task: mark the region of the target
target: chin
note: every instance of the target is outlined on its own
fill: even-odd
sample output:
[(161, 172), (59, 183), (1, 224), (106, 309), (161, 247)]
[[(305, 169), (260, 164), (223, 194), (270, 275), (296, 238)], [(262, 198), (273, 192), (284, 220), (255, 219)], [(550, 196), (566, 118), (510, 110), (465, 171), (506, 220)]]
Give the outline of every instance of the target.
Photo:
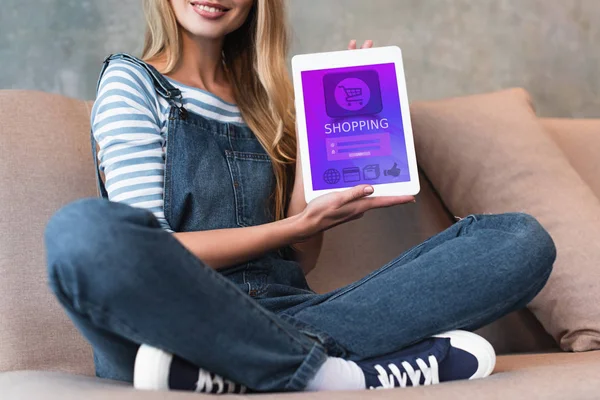
[(196, 26), (187, 27), (182, 25), (183, 29), (188, 32), (191, 36), (199, 38), (208, 39), (216, 39), (214, 40), (220, 39), (227, 35), (227, 30), (222, 28), (220, 29), (217, 27), (206, 27), (195, 25)]

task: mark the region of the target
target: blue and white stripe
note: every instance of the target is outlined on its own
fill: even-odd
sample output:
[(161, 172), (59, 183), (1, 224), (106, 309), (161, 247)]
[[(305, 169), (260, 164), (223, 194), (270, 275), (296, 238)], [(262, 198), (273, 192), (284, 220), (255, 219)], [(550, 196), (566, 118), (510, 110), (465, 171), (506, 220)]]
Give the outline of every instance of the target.
[[(155, 215), (163, 228), (171, 231), (164, 215), (164, 180), (168, 117), (170, 106), (167, 101), (156, 93), (151, 77), (143, 68), (118, 60), (111, 62), (101, 79), (91, 118), (92, 130), (99, 147), (98, 157), (101, 169), (105, 175), (105, 184), (110, 200), (149, 210)], [(244, 124), (241, 114), (238, 108), (201, 89), (184, 85), (167, 77), (171, 84), (181, 90), (184, 106), (191, 112), (226, 123)]]

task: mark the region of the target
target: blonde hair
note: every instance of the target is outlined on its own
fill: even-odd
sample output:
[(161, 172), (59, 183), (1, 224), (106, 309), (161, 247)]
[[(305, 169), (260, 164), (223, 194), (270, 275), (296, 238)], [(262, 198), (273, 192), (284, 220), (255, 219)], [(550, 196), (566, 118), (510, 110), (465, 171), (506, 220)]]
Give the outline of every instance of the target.
[[(284, 218), (295, 173), (296, 149), (295, 116), (293, 102), (293, 89), (286, 66), (288, 50), (288, 36), (284, 0), (256, 0), (243, 26), (226, 36), (223, 51), (223, 59), (226, 71), (231, 82), (236, 102), (246, 123), (271, 158), (276, 184), (272, 199), (274, 218), (279, 219)], [(164, 67), (161, 73), (168, 74), (176, 68), (181, 58), (182, 48), (180, 28), (170, 4), (169, 0), (143, 0), (147, 26), (142, 58), (146, 61), (165, 59)]]

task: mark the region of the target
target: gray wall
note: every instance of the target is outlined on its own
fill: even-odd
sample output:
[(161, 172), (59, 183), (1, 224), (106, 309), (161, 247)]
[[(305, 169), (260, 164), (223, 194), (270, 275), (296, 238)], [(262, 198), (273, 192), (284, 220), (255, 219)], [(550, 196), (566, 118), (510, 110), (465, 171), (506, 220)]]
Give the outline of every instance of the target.
[[(539, 114), (549, 116), (600, 117), (600, 0), (290, 0), (294, 35), (294, 53), (313, 52), (344, 48), (349, 38), (374, 39), (377, 45), (399, 45), (404, 51), (410, 99), (431, 99), (493, 90), (513, 86), (523, 86), (533, 94)], [(140, 50), (143, 28), (143, 20), (139, 0), (37, 0), (3, 0), (0, 16), (0, 88), (34, 89), (60, 93), (79, 98), (93, 98), (99, 66), (105, 55), (116, 51), (136, 52)]]

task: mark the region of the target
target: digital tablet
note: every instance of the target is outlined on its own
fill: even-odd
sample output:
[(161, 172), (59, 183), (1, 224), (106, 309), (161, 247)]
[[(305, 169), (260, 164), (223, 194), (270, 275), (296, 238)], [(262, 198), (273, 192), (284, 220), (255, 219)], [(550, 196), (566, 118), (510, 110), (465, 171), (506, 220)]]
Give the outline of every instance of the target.
[(401, 50), (397, 47), (378, 48), (300, 55), (293, 57), (292, 63), (299, 145), (306, 201), (310, 201), (323, 194), (348, 188), (361, 184), (371, 184), (374, 188), (373, 196), (416, 195), (420, 189)]

